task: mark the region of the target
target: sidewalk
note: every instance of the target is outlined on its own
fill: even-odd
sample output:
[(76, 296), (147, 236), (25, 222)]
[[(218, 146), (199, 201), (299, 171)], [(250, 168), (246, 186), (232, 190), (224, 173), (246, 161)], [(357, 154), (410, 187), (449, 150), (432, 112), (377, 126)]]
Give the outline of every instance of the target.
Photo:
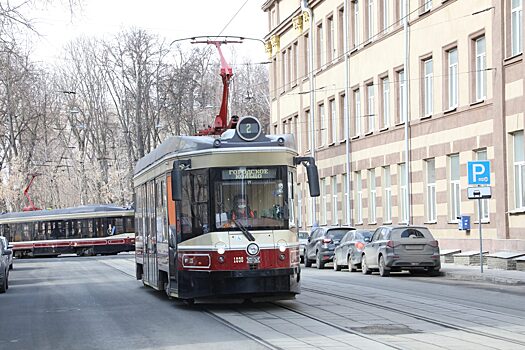
[(507, 285), (525, 285), (525, 271), (524, 271), (493, 269), (488, 269), (484, 264), (483, 273), (481, 273), (479, 266), (466, 266), (448, 263), (443, 263), (441, 270), (442, 276), (448, 279), (454, 280), (473, 281), (490, 282), (488, 283)]

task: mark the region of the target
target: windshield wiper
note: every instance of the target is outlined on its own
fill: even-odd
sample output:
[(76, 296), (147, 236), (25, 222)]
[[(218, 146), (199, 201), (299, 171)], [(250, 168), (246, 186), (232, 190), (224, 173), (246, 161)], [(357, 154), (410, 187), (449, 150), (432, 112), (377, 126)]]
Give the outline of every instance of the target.
[(255, 237), (250, 233), (244, 225), (235, 219), (232, 219), (233, 221), (236, 225), (241, 231), (249, 241), (255, 241)]

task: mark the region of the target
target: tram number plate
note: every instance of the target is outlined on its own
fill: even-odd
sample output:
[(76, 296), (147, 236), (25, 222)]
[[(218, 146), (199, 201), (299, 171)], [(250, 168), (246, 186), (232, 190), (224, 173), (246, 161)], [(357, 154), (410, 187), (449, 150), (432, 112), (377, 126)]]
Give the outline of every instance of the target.
[(260, 256), (248, 256), (247, 259), (247, 263), (250, 264), (259, 264), (260, 262)]

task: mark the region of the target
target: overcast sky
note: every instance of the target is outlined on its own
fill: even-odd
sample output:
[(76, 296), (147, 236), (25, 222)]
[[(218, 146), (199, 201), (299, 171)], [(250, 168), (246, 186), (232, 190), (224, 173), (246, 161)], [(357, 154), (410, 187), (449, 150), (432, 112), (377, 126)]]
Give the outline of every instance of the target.
[[(65, 43), (78, 36), (94, 36), (110, 38), (114, 34), (124, 29), (132, 26), (142, 28), (166, 38), (168, 42), (177, 39), (200, 35), (218, 35), (225, 28), (221, 35), (230, 35), (261, 38), (267, 33), (267, 17), (261, 9), (264, 0), (102, 0), (85, 0), (81, 9), (72, 17), (65, 6), (57, 6), (37, 11), (33, 11), (31, 15), (38, 31), (43, 36), (36, 40), (37, 53), (41, 61), (53, 61)], [(257, 42), (247, 43), (234, 46), (241, 56), (249, 56), (255, 61), (266, 61), (263, 44)]]

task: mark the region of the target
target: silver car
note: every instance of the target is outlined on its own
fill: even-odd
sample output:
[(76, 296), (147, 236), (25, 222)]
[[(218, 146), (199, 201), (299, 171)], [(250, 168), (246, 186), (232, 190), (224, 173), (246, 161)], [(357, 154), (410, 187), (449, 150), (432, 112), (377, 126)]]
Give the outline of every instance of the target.
[(365, 247), (362, 257), (362, 270), (363, 274), (369, 274), (375, 269), (379, 270), (380, 275), (384, 277), (388, 276), (391, 271), (397, 271), (406, 270), (413, 272), (420, 270), (426, 271), (429, 275), (434, 276), (439, 274), (440, 266), (440, 255), (438, 243), (426, 227), (410, 226), (384, 226), (376, 229), (371, 240)]
[(308, 243), (308, 239), (309, 235), (308, 231), (299, 231), (298, 234), (299, 248), (300, 258), (301, 264), (304, 260), (305, 248)]
[(371, 231), (359, 229), (360, 230), (350, 231), (344, 236), (339, 245), (335, 248), (334, 255), (333, 266), (334, 270), (339, 271), (343, 268), (347, 268), (351, 272), (355, 272), (359, 268), (361, 268), (361, 263), (362, 253), (366, 244), (370, 241), (373, 233)]
[[(12, 249), (12, 247), (9, 243), (6, 237), (2, 236), (0, 236), (0, 240), (3, 245), (4, 245), (5, 249)], [(8, 258), (9, 267), (9, 271), (13, 269), (13, 253), (11, 253)]]
[(9, 267), (9, 258), (12, 254), (12, 250), (7, 248), (7, 244), (4, 244), (4, 240), (0, 240), (0, 293), (4, 293), (8, 290)]

